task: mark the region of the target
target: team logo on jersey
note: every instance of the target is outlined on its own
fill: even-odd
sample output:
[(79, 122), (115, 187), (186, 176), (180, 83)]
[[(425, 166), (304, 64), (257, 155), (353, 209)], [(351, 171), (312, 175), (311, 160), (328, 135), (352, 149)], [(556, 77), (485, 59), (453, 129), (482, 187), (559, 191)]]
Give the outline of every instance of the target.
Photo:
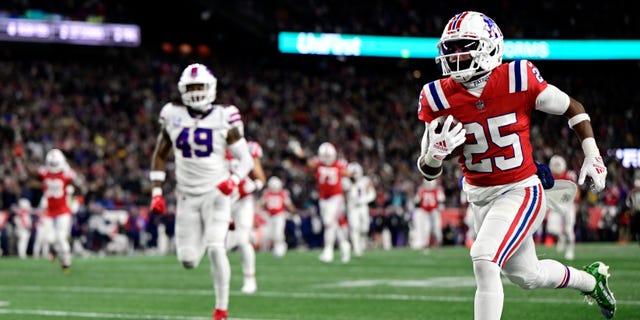
[(181, 117), (174, 117), (172, 120), (172, 125), (175, 127), (179, 127), (181, 125), (181, 121), (182, 121)]
[(480, 100), (479, 99), (476, 103), (476, 108), (479, 110), (484, 110), (485, 106), (484, 101)]

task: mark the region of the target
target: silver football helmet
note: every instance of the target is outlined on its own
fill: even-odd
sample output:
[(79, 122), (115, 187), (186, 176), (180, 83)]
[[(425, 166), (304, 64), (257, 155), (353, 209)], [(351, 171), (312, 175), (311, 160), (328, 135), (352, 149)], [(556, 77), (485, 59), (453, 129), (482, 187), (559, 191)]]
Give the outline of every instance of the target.
[(558, 175), (563, 174), (567, 169), (567, 164), (565, 160), (562, 156), (556, 155), (555, 155), (551, 157), (549, 164), (549, 168), (552, 173)]
[(318, 150), (318, 156), (321, 163), (328, 166), (332, 164), (336, 161), (337, 156), (337, 152), (335, 148), (332, 144), (328, 142), (323, 142), (320, 146)]
[(358, 179), (362, 177), (364, 175), (362, 166), (358, 163), (356, 162), (352, 162), (348, 164), (347, 168), (348, 172), (352, 175), (353, 178)]
[(59, 173), (69, 166), (66, 164), (66, 158), (60, 149), (51, 149), (47, 154), (45, 160), (45, 165), (48, 171), (52, 173)]
[[(182, 101), (185, 105), (202, 112), (207, 111), (216, 98), (217, 79), (207, 67), (201, 64), (196, 63), (186, 67), (182, 73), (178, 84), (178, 88), (181, 94)], [(202, 85), (202, 88), (193, 88), (198, 84)]]
[(267, 182), (267, 187), (269, 191), (274, 192), (278, 192), (282, 190), (283, 186), (282, 180), (275, 176), (273, 176), (269, 178)]
[(475, 76), (491, 71), (502, 63), (504, 42), (502, 32), (496, 23), (490, 18), (482, 13), (471, 11), (466, 11), (453, 16), (446, 25), (437, 46), (439, 53), (435, 60), (441, 64), (443, 76), (451, 75), (453, 79), (459, 82), (465, 82), (470, 80)]

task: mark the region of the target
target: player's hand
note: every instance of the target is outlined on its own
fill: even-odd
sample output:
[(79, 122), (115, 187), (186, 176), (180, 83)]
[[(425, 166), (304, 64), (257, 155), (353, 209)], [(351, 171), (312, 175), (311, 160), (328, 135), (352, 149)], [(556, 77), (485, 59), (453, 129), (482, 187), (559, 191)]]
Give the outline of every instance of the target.
[(166, 204), (164, 199), (162, 195), (156, 195), (152, 197), (151, 206), (150, 204), (151, 211), (152, 213), (159, 214), (165, 214), (166, 212)]
[(14, 153), (17, 157), (22, 158), (24, 157), (24, 150), (22, 145), (20, 144), (16, 144), (14, 147)]
[(549, 168), (546, 164), (543, 164), (535, 162), (535, 164), (537, 168), (537, 174), (540, 180), (542, 185), (545, 190), (553, 188), (555, 181)]
[(463, 127), (462, 123), (459, 123), (452, 127), (451, 126), (454, 119), (450, 114), (444, 122), (442, 129), (439, 133), (435, 131), (438, 126), (438, 121), (432, 121), (428, 127), (428, 149), (426, 155), (427, 164), (432, 163), (440, 163), (458, 147), (464, 143), (466, 139), (466, 131)]
[(229, 178), (221, 182), (217, 185), (217, 187), (222, 193), (226, 195), (230, 195), (234, 190), (238, 184), (239, 183), (239, 179), (237, 176), (232, 174)]
[(581, 168), (579, 177), (578, 182), (579, 185), (583, 185), (588, 175), (592, 180), (591, 189), (597, 192), (601, 191), (605, 188), (606, 182), (607, 169), (603, 162), (601, 156), (587, 156), (584, 160)]
[(248, 194), (253, 192), (256, 190), (256, 186), (253, 180), (249, 179), (244, 179), (243, 182), (242, 180), (238, 186), (238, 187), (243, 193)]

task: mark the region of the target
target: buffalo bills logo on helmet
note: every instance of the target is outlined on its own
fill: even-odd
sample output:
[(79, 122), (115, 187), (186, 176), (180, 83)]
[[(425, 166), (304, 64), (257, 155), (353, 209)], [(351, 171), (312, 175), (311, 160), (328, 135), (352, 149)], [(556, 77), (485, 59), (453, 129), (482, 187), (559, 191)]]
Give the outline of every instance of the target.
[(192, 78), (196, 78), (198, 74), (198, 69), (197, 67), (193, 67), (192, 69), (191, 67), (191, 76)]

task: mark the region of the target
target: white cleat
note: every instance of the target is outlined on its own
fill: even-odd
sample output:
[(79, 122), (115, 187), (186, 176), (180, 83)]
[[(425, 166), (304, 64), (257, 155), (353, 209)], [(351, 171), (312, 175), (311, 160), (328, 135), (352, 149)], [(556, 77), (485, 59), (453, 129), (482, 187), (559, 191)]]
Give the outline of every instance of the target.
[(241, 292), (244, 294), (252, 294), (256, 293), (257, 289), (257, 285), (254, 277), (252, 280), (245, 280), (244, 284), (241, 289)]
[(319, 256), (319, 260), (322, 262), (327, 263), (331, 263), (333, 260), (333, 255), (330, 253), (324, 252)]

